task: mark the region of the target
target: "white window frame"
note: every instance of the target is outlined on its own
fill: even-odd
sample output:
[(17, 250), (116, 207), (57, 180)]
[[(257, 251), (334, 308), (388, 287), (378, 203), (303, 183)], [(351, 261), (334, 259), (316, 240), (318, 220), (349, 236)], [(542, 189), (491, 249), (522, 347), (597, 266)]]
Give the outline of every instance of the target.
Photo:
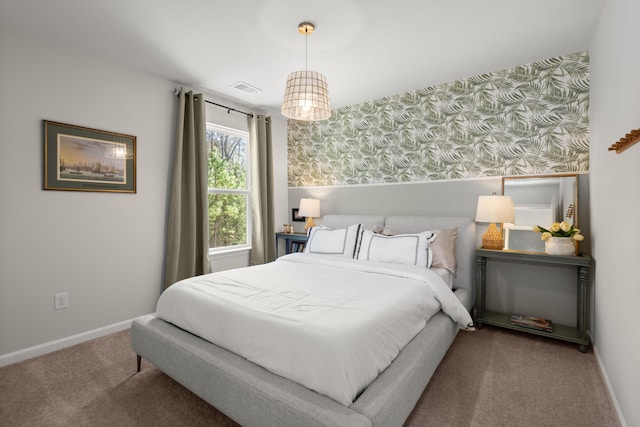
[(215, 131), (238, 137), (242, 137), (246, 139), (246, 170), (247, 188), (243, 190), (239, 189), (232, 189), (208, 188), (208, 194), (244, 194), (246, 197), (246, 204), (247, 208), (246, 217), (246, 244), (236, 245), (231, 246), (209, 247), (209, 255), (229, 252), (251, 250), (252, 221), (251, 200), (251, 162), (250, 135), (248, 131), (231, 128), (215, 124), (207, 121), (206, 127), (207, 131)]

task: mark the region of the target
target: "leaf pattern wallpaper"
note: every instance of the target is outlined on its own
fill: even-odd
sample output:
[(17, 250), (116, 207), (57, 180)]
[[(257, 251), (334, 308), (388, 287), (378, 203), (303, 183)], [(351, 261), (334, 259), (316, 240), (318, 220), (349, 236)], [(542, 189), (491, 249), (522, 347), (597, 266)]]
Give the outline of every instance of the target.
[(497, 176), (528, 175), (589, 171), (589, 56), (586, 50), (496, 72), (483, 74), (441, 85), (428, 87), (335, 110), (329, 120), (318, 122), (288, 121), (288, 182), (290, 187), (348, 185), (432, 181)]

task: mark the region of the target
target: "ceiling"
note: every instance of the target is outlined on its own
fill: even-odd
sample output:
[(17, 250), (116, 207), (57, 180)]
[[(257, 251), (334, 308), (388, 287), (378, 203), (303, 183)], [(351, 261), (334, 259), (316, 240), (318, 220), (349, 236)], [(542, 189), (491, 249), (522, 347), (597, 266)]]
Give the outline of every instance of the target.
[[(288, 72), (305, 69), (305, 37), (296, 31), (301, 21), (314, 22), (317, 31), (308, 38), (308, 69), (324, 73), (328, 81), (332, 108), (338, 108), (535, 61), (589, 48), (604, 0), (273, 0), (0, 0), (0, 26), (29, 34), (161, 76), (189, 88), (202, 90), (267, 111), (279, 110)], [(240, 81), (261, 89), (259, 93), (249, 94), (231, 87)]]

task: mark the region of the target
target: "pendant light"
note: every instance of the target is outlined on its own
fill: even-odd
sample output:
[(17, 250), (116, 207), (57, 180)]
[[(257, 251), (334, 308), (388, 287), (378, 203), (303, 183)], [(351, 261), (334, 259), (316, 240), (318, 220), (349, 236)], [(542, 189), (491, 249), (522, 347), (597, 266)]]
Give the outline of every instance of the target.
[(307, 70), (307, 37), (315, 31), (315, 27), (312, 23), (306, 22), (301, 22), (298, 27), (298, 32), (305, 36), (305, 70), (290, 73), (287, 79), (285, 93), (281, 111), (284, 116), (292, 119), (306, 121), (316, 121), (328, 119), (331, 115), (331, 109), (329, 104), (328, 87), (326, 79), (324, 75), (320, 73)]

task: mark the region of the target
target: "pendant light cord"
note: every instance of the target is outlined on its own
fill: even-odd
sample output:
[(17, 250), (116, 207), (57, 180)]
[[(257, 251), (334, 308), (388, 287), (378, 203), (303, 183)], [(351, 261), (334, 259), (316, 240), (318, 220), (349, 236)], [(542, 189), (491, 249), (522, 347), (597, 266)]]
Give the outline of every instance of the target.
[(305, 71), (308, 71), (308, 29), (309, 28), (305, 27)]

